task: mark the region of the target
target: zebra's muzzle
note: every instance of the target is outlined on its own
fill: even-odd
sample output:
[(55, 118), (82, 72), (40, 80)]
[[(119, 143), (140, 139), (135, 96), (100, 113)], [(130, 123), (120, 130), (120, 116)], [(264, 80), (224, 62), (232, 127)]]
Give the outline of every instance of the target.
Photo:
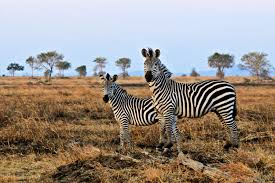
[(106, 104), (109, 100), (109, 99), (108, 95), (104, 95), (103, 100)]
[(147, 82), (151, 82), (152, 80), (152, 71), (147, 71), (145, 75), (145, 78)]

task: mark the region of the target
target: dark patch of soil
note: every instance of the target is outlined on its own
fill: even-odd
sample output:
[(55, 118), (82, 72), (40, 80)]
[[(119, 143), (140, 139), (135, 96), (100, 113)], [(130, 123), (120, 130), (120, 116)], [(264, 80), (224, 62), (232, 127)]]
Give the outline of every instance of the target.
[[(75, 183), (82, 182), (102, 182), (104, 177), (105, 176), (100, 174), (103, 172), (103, 169), (112, 170), (119, 170), (127, 168), (134, 167), (138, 164), (137, 163), (130, 160), (124, 160), (119, 157), (120, 156), (115, 155), (113, 156), (107, 155), (105, 156), (101, 155), (94, 159), (78, 160), (70, 164), (64, 165), (59, 167), (53, 175), (52, 173), (52, 177), (55, 182), (77, 182)], [(122, 182), (126, 181), (127, 183), (127, 177), (120, 175), (115, 176), (117, 177), (108, 177), (119, 182), (122, 181)]]
[(95, 162), (91, 160), (78, 160), (73, 163), (59, 167), (56, 172), (52, 175), (52, 178), (57, 182), (73, 182), (77, 183), (84, 182), (89, 182), (96, 183), (101, 182), (100, 173), (96, 168), (96, 166), (97, 166)]
[(96, 161), (100, 163), (103, 167), (107, 167), (111, 169), (122, 169), (132, 167), (136, 165), (136, 163), (130, 160), (121, 160), (120, 157), (116, 156), (101, 156), (97, 157), (94, 161)]

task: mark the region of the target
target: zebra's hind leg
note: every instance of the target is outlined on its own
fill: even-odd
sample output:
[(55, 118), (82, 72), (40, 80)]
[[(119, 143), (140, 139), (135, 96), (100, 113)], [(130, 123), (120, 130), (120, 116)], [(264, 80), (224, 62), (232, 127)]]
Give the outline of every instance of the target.
[(224, 144), (224, 149), (227, 150), (232, 147), (234, 148), (238, 148), (239, 146), (239, 134), (236, 122), (235, 121), (235, 116), (233, 110), (223, 110), (221, 111), (215, 111), (215, 112), (218, 116), (220, 120), (226, 128), (228, 136), (229, 136), (230, 141), (227, 141), (225, 145)]

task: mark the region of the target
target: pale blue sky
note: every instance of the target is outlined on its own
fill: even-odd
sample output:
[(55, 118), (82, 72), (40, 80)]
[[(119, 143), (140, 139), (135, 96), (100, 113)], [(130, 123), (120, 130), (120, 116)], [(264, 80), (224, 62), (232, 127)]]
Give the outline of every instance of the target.
[[(6, 67), (11, 62), (25, 63), (26, 58), (31, 55), (36, 55), (43, 51), (56, 50), (65, 55), (65, 59), (71, 62), (74, 67), (84, 64), (88, 66), (90, 75), (94, 66), (93, 59), (98, 56), (107, 57), (109, 64), (106, 70), (112, 74), (120, 72), (115, 66), (114, 61), (121, 57), (128, 57), (132, 59), (132, 66), (129, 71), (143, 71), (143, 60), (139, 51), (144, 47), (160, 48), (162, 60), (172, 72), (189, 73), (194, 66), (198, 70), (208, 70), (207, 58), (216, 51), (235, 55), (235, 61), (238, 65), (241, 55), (251, 51), (261, 51), (266, 52), (271, 63), (275, 66), (275, 2), (271, 0), (195, 0), (191, 2), (180, 0), (138, 0), (134, 1), (124, 0), (0, 0), (0, 74), (7, 74)], [(22, 73), (30, 71), (28, 69)]]

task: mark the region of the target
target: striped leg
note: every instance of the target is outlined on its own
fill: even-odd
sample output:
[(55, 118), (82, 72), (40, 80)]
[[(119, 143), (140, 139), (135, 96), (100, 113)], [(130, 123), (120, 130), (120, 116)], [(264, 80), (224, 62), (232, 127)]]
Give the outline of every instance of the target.
[(173, 125), (175, 117), (173, 113), (172, 112), (168, 112), (163, 115), (164, 116), (165, 124), (166, 129), (167, 141), (164, 146), (164, 149), (163, 154), (167, 154), (170, 150), (173, 145), (172, 136), (173, 138)]
[(175, 141), (177, 144), (177, 149), (179, 154), (182, 153), (181, 146), (180, 147), (181, 142), (180, 144), (181, 140), (181, 137), (179, 131), (177, 127), (177, 124), (176, 117), (173, 118), (175, 118), (174, 121), (172, 128), (173, 128), (173, 134)]
[(228, 136), (229, 134), (230, 141), (229, 141), (224, 145), (224, 149), (228, 150), (230, 147), (234, 147), (238, 148), (239, 146), (239, 134), (236, 122), (235, 121), (235, 117), (233, 113), (233, 110), (224, 110), (222, 111), (218, 111), (216, 112), (218, 116), (226, 128), (227, 132)]
[(132, 148), (131, 142), (130, 140), (129, 129), (129, 125), (128, 120), (124, 119), (122, 121), (121, 119), (120, 126), (120, 144), (121, 150), (125, 150), (124, 145), (125, 147), (125, 143), (127, 143), (128, 147), (128, 148)]
[(166, 141), (165, 134), (166, 136), (165, 131), (166, 131), (165, 122), (164, 118), (162, 116), (160, 123), (160, 136), (159, 143), (156, 148), (158, 152), (159, 151), (162, 151), (163, 149), (163, 147)]

